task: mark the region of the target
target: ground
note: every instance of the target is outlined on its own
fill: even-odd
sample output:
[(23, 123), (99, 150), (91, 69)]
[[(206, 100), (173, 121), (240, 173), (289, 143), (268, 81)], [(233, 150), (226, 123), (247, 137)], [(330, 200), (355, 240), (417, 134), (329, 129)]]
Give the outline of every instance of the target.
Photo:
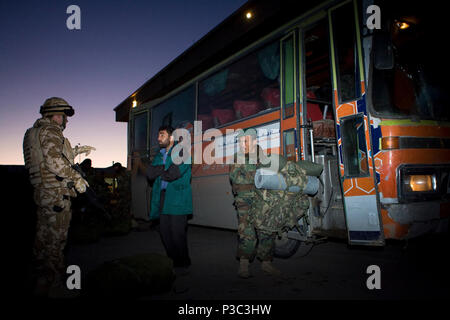
[[(388, 242), (385, 248), (349, 247), (345, 241), (332, 240), (314, 246), (302, 244), (296, 254), (288, 259), (275, 259), (273, 264), (283, 272), (283, 278), (273, 278), (262, 273), (259, 261), (254, 261), (250, 268), (253, 277), (249, 279), (237, 278), (238, 262), (235, 258), (237, 239), (235, 232), (194, 226), (189, 226), (188, 239), (192, 264), (189, 275), (176, 279), (175, 288), (183, 288), (156, 295), (143, 297), (142, 300), (163, 299), (161, 300), (259, 299), (412, 299), (449, 298), (449, 263), (445, 259), (448, 254), (448, 236), (440, 237), (426, 237), (407, 242)], [(126, 256), (142, 253), (165, 253), (157, 230), (143, 231), (134, 231), (126, 236), (105, 238), (96, 243), (88, 245), (73, 245), (68, 248), (67, 257), (68, 263), (80, 266), (83, 276), (103, 262)], [(378, 265), (381, 271), (381, 290), (369, 290), (365, 284), (369, 276), (366, 272), (369, 265)]]

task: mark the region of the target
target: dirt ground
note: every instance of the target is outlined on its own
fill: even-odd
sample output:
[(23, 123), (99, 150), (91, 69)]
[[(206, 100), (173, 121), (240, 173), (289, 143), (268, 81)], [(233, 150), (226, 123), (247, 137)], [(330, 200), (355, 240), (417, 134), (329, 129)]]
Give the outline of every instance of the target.
[[(231, 231), (189, 226), (188, 239), (192, 264), (189, 275), (175, 279), (175, 289), (162, 294), (142, 297), (143, 300), (213, 300), (268, 299), (272, 300), (317, 299), (440, 299), (449, 297), (449, 264), (446, 258), (448, 254), (448, 236), (429, 236), (406, 242), (388, 242), (385, 248), (350, 247), (343, 241), (329, 241), (314, 246), (302, 244), (296, 254), (288, 259), (275, 259), (273, 264), (283, 272), (283, 277), (276, 278), (265, 275), (260, 269), (260, 261), (254, 261), (250, 268), (253, 277), (249, 279), (241, 279), (237, 277), (238, 262), (235, 258), (237, 239), (236, 233)], [(83, 277), (103, 262), (126, 256), (142, 253), (165, 253), (157, 230), (134, 231), (127, 235), (119, 237), (103, 238), (98, 242), (90, 245), (73, 245), (67, 249), (67, 263), (80, 266)], [(381, 276), (381, 289), (369, 290), (365, 284), (369, 275), (366, 268), (371, 265), (380, 266)]]

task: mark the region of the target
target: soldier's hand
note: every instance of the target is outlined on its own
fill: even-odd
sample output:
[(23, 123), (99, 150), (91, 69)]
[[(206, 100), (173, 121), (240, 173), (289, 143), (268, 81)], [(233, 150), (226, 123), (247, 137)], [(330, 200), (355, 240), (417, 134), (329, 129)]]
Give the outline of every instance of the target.
[(85, 179), (81, 178), (77, 180), (75, 184), (75, 188), (79, 193), (83, 193), (86, 192), (87, 187), (89, 187), (89, 185), (87, 181)]
[(78, 154), (85, 153), (86, 157), (87, 156), (89, 155), (91, 151), (95, 151), (96, 149), (95, 147), (89, 146), (82, 146), (78, 147), (77, 145), (76, 149)]

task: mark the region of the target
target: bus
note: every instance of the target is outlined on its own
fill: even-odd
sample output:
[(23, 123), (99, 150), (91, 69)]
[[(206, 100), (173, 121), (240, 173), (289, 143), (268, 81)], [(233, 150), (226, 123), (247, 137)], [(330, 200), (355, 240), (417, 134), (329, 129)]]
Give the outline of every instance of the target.
[[(224, 150), (236, 150), (234, 130), (252, 128), (257, 129), (259, 144), (269, 153), (279, 153), (294, 161), (307, 160), (323, 165), (319, 192), (310, 198), (310, 207), (295, 229), (284, 233), (277, 241), (278, 256), (291, 256), (302, 242), (325, 237), (347, 238), (349, 245), (384, 246), (386, 239), (410, 239), (424, 234), (447, 231), (450, 211), (450, 108), (448, 91), (443, 86), (447, 59), (439, 39), (445, 17), (439, 3), (415, 4), (408, 1), (360, 0), (332, 1), (249, 1), (135, 91), (115, 108), (116, 121), (128, 122), (128, 167), (132, 169), (137, 158), (148, 162), (157, 148), (157, 129), (164, 124), (192, 130), (195, 121), (202, 123), (201, 134), (213, 128), (220, 130), (224, 137), (213, 141), (205, 134), (193, 142), (205, 147), (212, 144)], [(237, 229), (237, 217), (226, 163), (200, 163), (192, 163), (192, 185), (194, 212), (190, 224), (229, 229)], [(135, 175), (132, 179), (132, 209), (136, 218), (148, 219), (151, 187), (145, 178)]]

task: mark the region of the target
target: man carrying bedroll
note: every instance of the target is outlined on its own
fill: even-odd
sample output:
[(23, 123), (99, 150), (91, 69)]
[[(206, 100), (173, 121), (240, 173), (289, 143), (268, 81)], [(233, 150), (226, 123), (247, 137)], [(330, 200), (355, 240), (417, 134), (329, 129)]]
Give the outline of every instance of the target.
[(86, 191), (88, 184), (77, 171), (72, 168), (74, 157), (79, 153), (94, 149), (88, 146), (82, 150), (78, 148), (72, 149), (68, 140), (62, 135), (70, 116), (74, 114), (73, 108), (62, 98), (53, 97), (46, 100), (40, 109), (42, 117), (35, 122), (32, 128), (28, 129), (24, 136), (23, 147), (25, 166), (28, 170), (31, 184), (34, 188), (34, 200), (37, 206), (37, 225), (35, 242), (33, 251), (36, 265), (37, 280), (35, 294), (41, 296), (52, 296), (52, 291), (57, 295), (64, 294), (67, 289), (63, 280), (65, 273), (65, 267), (63, 251), (66, 244), (67, 235), (71, 218), (71, 204), (70, 197), (76, 197), (76, 191), (82, 193)]
[(267, 163), (261, 159), (264, 155), (262, 150), (257, 144), (257, 134), (255, 129), (249, 129), (244, 132), (242, 130), (237, 136), (241, 152), (245, 155), (245, 163), (241, 164), (237, 163), (233, 164), (230, 169), (230, 179), (232, 183), (233, 192), (238, 215), (238, 248), (237, 257), (240, 262), (238, 273), (240, 278), (250, 278), (249, 267), (249, 263), (253, 260), (255, 256), (262, 261), (261, 268), (267, 274), (279, 276), (282, 273), (272, 265), (273, 254), (275, 242), (276, 233), (270, 232), (255, 228), (255, 214), (253, 209), (265, 201), (257, 194), (254, 181), (256, 170), (260, 167), (261, 163)]
[(172, 151), (175, 144), (173, 133), (174, 129), (169, 126), (160, 126), (158, 133), (158, 143), (161, 150), (156, 154), (151, 166), (147, 167), (146, 175), (149, 180), (154, 180), (152, 192), (150, 219), (153, 220), (159, 217), (160, 221), (160, 235), (167, 254), (173, 261), (175, 272), (181, 274), (186, 273), (191, 263), (188, 250), (187, 239), (187, 225), (188, 215), (193, 213), (191, 183), (191, 168), (190, 161), (186, 161), (178, 165), (173, 162), (172, 155)]

